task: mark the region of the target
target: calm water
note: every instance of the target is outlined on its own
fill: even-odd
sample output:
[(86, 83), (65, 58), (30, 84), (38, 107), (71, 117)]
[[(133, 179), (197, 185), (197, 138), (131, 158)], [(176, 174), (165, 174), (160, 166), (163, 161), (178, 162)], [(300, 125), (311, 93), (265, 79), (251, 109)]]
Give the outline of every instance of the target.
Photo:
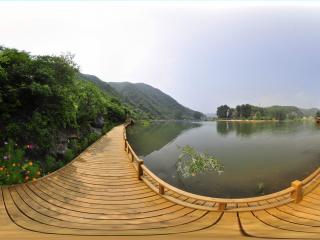
[[(243, 197), (254, 196), (271, 193), (280, 190), (289, 186), (291, 181), (304, 178), (320, 165), (320, 127), (312, 122), (288, 122), (278, 123), (274, 122), (256, 123), (206, 122), (201, 123), (179, 122), (154, 122), (147, 126), (136, 124), (128, 130), (129, 141), (139, 156), (144, 159), (147, 166), (162, 179), (175, 186), (190, 192), (215, 197)], [(187, 144), (202, 152), (207, 152), (214, 155), (224, 166), (224, 172), (220, 175), (216, 172), (211, 171), (184, 178), (177, 170), (176, 164), (181, 150), (176, 146), (183, 146)]]

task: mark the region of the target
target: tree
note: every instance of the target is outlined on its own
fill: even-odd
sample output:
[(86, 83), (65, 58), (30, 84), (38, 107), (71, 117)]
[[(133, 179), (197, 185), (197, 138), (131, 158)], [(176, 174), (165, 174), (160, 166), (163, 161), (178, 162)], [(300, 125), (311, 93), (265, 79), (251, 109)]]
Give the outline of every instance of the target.
[(236, 110), (234, 108), (230, 108), (227, 114), (227, 118), (230, 119), (234, 118), (235, 116)]
[(261, 120), (261, 114), (258, 110), (258, 112), (256, 112), (255, 117), (255, 119), (260, 120)]
[(316, 113), (316, 117), (320, 117), (320, 111), (317, 111)]
[(219, 106), (217, 109), (217, 114), (218, 118), (225, 119), (228, 117), (228, 112), (230, 111), (230, 107), (226, 105), (221, 105), (223, 106)]
[(194, 112), (193, 117), (193, 118), (197, 120), (201, 120), (201, 119), (203, 115), (201, 112), (196, 112), (198, 111)]
[(251, 112), (252, 108), (251, 105), (247, 104), (243, 105), (241, 105), (241, 113), (242, 117), (247, 118), (249, 118), (251, 116)]
[(236, 112), (235, 117), (237, 118), (241, 118), (242, 117), (241, 114), (241, 106), (237, 105), (236, 108)]
[[(103, 123), (99, 129), (102, 134), (114, 124), (124, 122), (128, 114), (127, 108), (100, 89), (92, 83), (79, 79), (79, 73), (77, 65), (73, 61), (71, 55), (61, 56), (33, 56), (26, 52), (0, 47), (0, 166), (4, 166), (3, 161), (4, 146), (6, 142), (13, 142), (17, 148), (27, 149), (25, 159), (16, 159), (22, 167), (25, 160), (32, 159), (39, 163), (45, 171), (53, 171), (69, 161), (75, 154), (80, 152), (98, 137), (92, 127), (98, 119)], [(59, 154), (58, 148), (62, 144), (69, 154)], [(19, 180), (13, 180), (9, 183), (17, 183)]]

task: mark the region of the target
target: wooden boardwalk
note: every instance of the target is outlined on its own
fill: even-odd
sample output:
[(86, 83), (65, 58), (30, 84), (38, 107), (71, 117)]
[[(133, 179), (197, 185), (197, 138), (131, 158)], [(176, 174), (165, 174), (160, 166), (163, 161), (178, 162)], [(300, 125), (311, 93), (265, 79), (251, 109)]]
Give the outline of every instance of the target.
[[(239, 211), (213, 211), (205, 207), (206, 203), (174, 192), (165, 190), (165, 194), (159, 194), (150, 186), (145, 183), (145, 179), (139, 180), (135, 169), (124, 149), (123, 126), (118, 126), (91, 146), (68, 165), (54, 173), (33, 182), (13, 186), (1, 187), (0, 196), (0, 239), (17, 239), (21, 240), (34, 239), (158, 239), (166, 238), (171, 239), (228, 239), (232, 238), (241, 239), (320, 239), (320, 187), (317, 185), (297, 204), (291, 202), (287, 203), (275, 204), (274, 201), (281, 202), (281, 199), (270, 199), (270, 208), (259, 210), (254, 210), (254, 204), (262, 204), (261, 200), (255, 203), (242, 203), (250, 208)], [(194, 208), (195, 201), (204, 208)]]

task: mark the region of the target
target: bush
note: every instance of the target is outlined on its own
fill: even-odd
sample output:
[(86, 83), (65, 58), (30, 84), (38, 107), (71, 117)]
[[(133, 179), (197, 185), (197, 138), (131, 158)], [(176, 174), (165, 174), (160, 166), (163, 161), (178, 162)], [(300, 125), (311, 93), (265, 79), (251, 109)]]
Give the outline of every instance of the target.
[[(58, 56), (33, 56), (26, 52), (2, 47), (0, 46), (0, 129), (1, 136), (0, 140), (12, 139), (15, 144), (19, 144), (20, 148), (16, 147), (10, 142), (1, 148), (0, 171), (0, 184), (8, 184), (21, 182), (38, 177), (39, 163), (47, 173), (55, 170), (71, 160), (78, 153), (85, 149), (100, 136), (95, 133), (91, 133), (90, 126), (98, 117), (103, 117), (106, 123), (101, 132), (104, 132), (116, 123), (123, 122), (128, 114), (127, 108), (90, 82), (81, 79), (77, 66), (70, 55)], [(68, 133), (77, 133), (82, 139), (72, 139), (68, 145), (68, 150), (63, 160), (58, 157), (56, 151), (57, 145), (61, 143), (61, 133), (66, 133), (68, 139)], [(39, 162), (32, 161), (32, 165), (25, 164), (36, 158)], [(24, 147), (31, 144), (32, 149)], [(2, 158), (10, 155), (9, 160)]]
[(66, 162), (66, 163), (71, 161), (74, 157), (75, 155), (71, 149), (67, 149), (67, 150), (64, 156), (64, 162)]
[(7, 141), (9, 142), (4, 142), (4, 146), (0, 148), (0, 184), (13, 184), (25, 182), (30, 180), (34, 180), (42, 175), (39, 164), (25, 156), (25, 150), (33, 146), (28, 144), (26, 147), (20, 147), (15, 143), (11, 140)]

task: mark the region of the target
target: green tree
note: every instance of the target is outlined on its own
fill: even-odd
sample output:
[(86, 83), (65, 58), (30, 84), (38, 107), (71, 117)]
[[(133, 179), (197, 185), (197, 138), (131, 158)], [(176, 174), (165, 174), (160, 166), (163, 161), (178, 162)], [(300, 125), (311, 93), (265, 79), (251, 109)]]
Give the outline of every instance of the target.
[(194, 112), (193, 117), (193, 118), (197, 120), (201, 120), (201, 119), (203, 116), (204, 115), (200, 112), (196, 112), (198, 111)]
[(252, 115), (251, 114), (252, 106), (248, 104), (244, 104), (246, 105), (241, 105), (241, 116), (247, 119), (248, 118)]
[[(12, 159), (22, 166), (27, 159), (36, 159), (45, 171), (55, 170), (67, 162), (77, 153), (85, 148), (98, 137), (93, 131), (93, 126), (97, 126), (96, 122), (99, 120), (100, 132), (104, 132), (114, 124), (122, 122), (131, 115), (129, 110), (118, 101), (104, 92), (92, 83), (79, 78), (79, 72), (72, 55), (54, 56), (33, 56), (26, 52), (8, 48), (0, 47), (0, 153), (5, 151), (4, 142), (12, 142), (24, 150), (28, 146), (24, 160), (20, 158)], [(19, 172), (13, 173), (17, 176), (9, 182), (18, 182), (22, 179)], [(61, 145), (65, 156), (60, 156), (56, 147)], [(4, 166), (3, 160), (0, 156), (0, 166)]]
[(217, 109), (217, 114), (218, 118), (225, 119), (228, 117), (228, 112), (230, 111), (230, 107), (227, 105), (221, 105), (223, 106), (219, 106)]

